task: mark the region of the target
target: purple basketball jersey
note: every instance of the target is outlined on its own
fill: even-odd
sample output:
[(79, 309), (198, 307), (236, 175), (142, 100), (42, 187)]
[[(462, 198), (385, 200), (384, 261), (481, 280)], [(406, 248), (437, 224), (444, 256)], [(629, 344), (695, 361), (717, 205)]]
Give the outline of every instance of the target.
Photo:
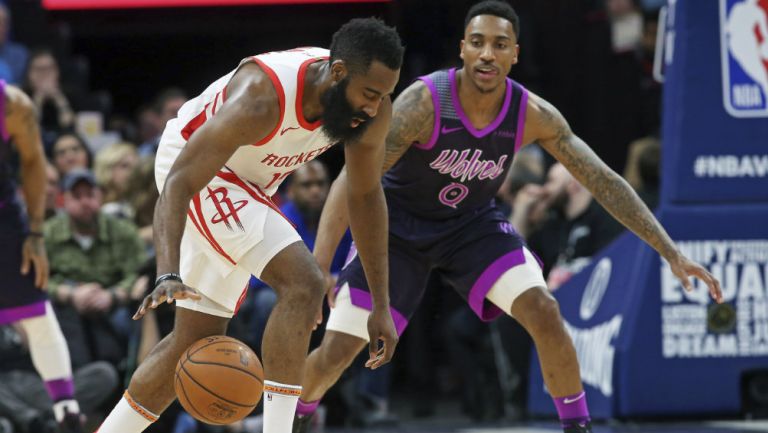
[(393, 167), (385, 174), (383, 182), (389, 205), (417, 217), (428, 220), (461, 220), (494, 207), (494, 197), (505, 178), (515, 153), (522, 143), (526, 104), (528, 93), (524, 87), (510, 79), (506, 78), (506, 90), (501, 110), (495, 120), (482, 130), (474, 128), (460, 104), (456, 79), (456, 69), (449, 69), (419, 77), (431, 91), (435, 113), (435, 123), (431, 138), (427, 143), (413, 145)]

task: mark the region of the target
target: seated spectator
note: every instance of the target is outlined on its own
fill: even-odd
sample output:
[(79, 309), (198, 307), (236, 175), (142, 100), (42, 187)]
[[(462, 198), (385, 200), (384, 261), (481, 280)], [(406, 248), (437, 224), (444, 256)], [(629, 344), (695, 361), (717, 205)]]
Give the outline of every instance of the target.
[(135, 146), (129, 143), (122, 142), (113, 144), (101, 150), (96, 154), (94, 166), (95, 177), (103, 192), (103, 203), (102, 212), (113, 216), (133, 220), (135, 210), (128, 201), (127, 192), (129, 185), (129, 178), (140, 160)]
[(142, 157), (155, 155), (156, 154), (160, 138), (167, 122), (176, 117), (180, 108), (188, 99), (186, 93), (180, 89), (176, 88), (169, 88), (162, 91), (157, 98), (154, 108), (157, 116), (157, 123), (159, 127), (157, 134), (139, 146), (139, 152)]
[(637, 192), (640, 197), (649, 208), (653, 209), (658, 205), (660, 182), (660, 168), (661, 150), (660, 141), (652, 136), (634, 141), (630, 144), (628, 157), (625, 166), (624, 177), (628, 182)]
[(18, 85), (22, 83), (25, 69), (27, 65), (29, 54), (27, 48), (20, 44), (10, 41), (11, 13), (5, 4), (0, 3), (0, 62), (6, 70), (4, 74), (0, 74), (0, 78), (5, 79), (7, 83)]
[(26, 81), (23, 88), (31, 98), (37, 108), (40, 119), (40, 125), (43, 133), (58, 132), (69, 130), (74, 126), (75, 118), (75, 112), (71, 106), (69, 97), (65, 94), (61, 87), (58, 63), (52, 53), (45, 48), (34, 52), (30, 55), (26, 73)]
[[(529, 245), (542, 259), (549, 289), (556, 290), (573, 275), (588, 265), (593, 255), (609, 243), (622, 231), (623, 227), (594, 200), (590, 192), (574, 179), (564, 166), (558, 163), (552, 166), (549, 170), (546, 183), (540, 188), (530, 185), (523, 189), (515, 203), (515, 213), (521, 212), (522, 217), (516, 217), (518, 224), (517, 228), (527, 239)], [(533, 227), (537, 212), (547, 215), (537, 228)]]
[(64, 191), (64, 212), (46, 222), (44, 234), (50, 265), (49, 293), (54, 301), (62, 330), (68, 341), (75, 365), (96, 360), (106, 360), (117, 366), (125, 359), (127, 335), (130, 331), (130, 314), (126, 307), (129, 301), (129, 293), (138, 276), (138, 268), (144, 263), (145, 249), (133, 224), (101, 213), (101, 194), (94, 177), (89, 171), (77, 170), (69, 173), (63, 178), (62, 187)]
[[(0, 416), (11, 420), (17, 432), (38, 433), (66, 433), (60, 430), (50, 410), (52, 403), (43, 381), (35, 371), (32, 363), (26, 338), (21, 327), (6, 325), (0, 327)], [(73, 364), (75, 395), (79, 403), (81, 411), (91, 423), (97, 425), (102, 416), (98, 411), (99, 407), (114, 394), (119, 384), (117, 370), (109, 363), (101, 361), (87, 364)]]
[(134, 212), (134, 216), (133, 220), (135, 224), (139, 229), (140, 236), (145, 243), (148, 249), (153, 249), (153, 222), (155, 205), (159, 197), (159, 193), (155, 182), (154, 169), (154, 157), (142, 158), (134, 168), (128, 180), (126, 195), (128, 201)]
[(92, 162), (92, 155), (90, 149), (80, 135), (71, 132), (67, 132), (58, 136), (51, 147), (52, 161), (61, 176), (65, 176), (71, 171), (75, 169), (90, 169)]

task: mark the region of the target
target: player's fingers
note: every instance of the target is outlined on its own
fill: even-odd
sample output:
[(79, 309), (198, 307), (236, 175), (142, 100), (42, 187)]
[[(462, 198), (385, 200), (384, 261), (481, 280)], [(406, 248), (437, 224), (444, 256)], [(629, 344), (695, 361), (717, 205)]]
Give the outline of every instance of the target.
[(151, 297), (152, 296), (148, 295), (143, 300), (133, 317), (133, 320), (138, 320), (142, 317), (143, 317), (146, 312), (147, 307), (151, 301)]
[(679, 277), (681, 283), (685, 290), (689, 292), (693, 291), (693, 286), (688, 276), (681, 276), (683, 277)]
[(202, 297), (197, 290), (187, 286), (182, 286), (182, 288), (178, 290), (174, 290), (172, 297), (176, 299), (187, 299), (198, 300), (202, 299)]
[(21, 274), (26, 275), (29, 271), (31, 259), (30, 254), (28, 250), (28, 248), (22, 248), (22, 261), (21, 268), (20, 270)]
[(49, 276), (50, 272), (49, 263), (46, 257), (41, 257), (39, 260), (39, 264), (37, 267), (37, 271), (39, 276), (41, 280), (40, 288), (43, 289), (47, 288), (48, 284)]

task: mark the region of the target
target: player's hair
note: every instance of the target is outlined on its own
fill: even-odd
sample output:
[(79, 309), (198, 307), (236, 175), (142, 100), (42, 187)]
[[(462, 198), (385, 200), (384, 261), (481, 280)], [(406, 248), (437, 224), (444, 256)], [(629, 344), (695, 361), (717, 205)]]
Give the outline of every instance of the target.
[(480, 15), (490, 15), (502, 18), (508, 21), (512, 24), (516, 38), (519, 38), (519, 33), (520, 27), (519, 18), (513, 7), (504, 1), (498, 0), (484, 0), (472, 6), (467, 13), (464, 23), (464, 27), (465, 29), (473, 18)]
[(399, 35), (393, 27), (389, 27), (381, 20), (374, 18), (356, 18), (343, 25), (333, 36), (330, 48), (330, 58), (331, 62), (342, 59), (352, 73), (366, 73), (374, 60), (382, 63), (392, 70), (401, 69), (404, 51)]

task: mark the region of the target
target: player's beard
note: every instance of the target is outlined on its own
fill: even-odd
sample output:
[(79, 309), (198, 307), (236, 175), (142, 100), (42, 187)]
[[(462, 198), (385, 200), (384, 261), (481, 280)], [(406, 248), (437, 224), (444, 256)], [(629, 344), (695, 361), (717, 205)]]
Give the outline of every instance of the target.
[[(349, 77), (346, 77), (333, 86), (332, 86), (322, 94), (320, 100), (323, 107), (323, 113), (322, 117), (324, 134), (333, 142), (352, 142), (359, 138), (366, 129), (371, 119), (365, 112), (359, 111), (355, 111), (347, 99), (346, 94), (346, 90), (349, 83)], [(352, 118), (358, 118), (366, 121), (361, 123), (356, 127), (351, 127)]]

